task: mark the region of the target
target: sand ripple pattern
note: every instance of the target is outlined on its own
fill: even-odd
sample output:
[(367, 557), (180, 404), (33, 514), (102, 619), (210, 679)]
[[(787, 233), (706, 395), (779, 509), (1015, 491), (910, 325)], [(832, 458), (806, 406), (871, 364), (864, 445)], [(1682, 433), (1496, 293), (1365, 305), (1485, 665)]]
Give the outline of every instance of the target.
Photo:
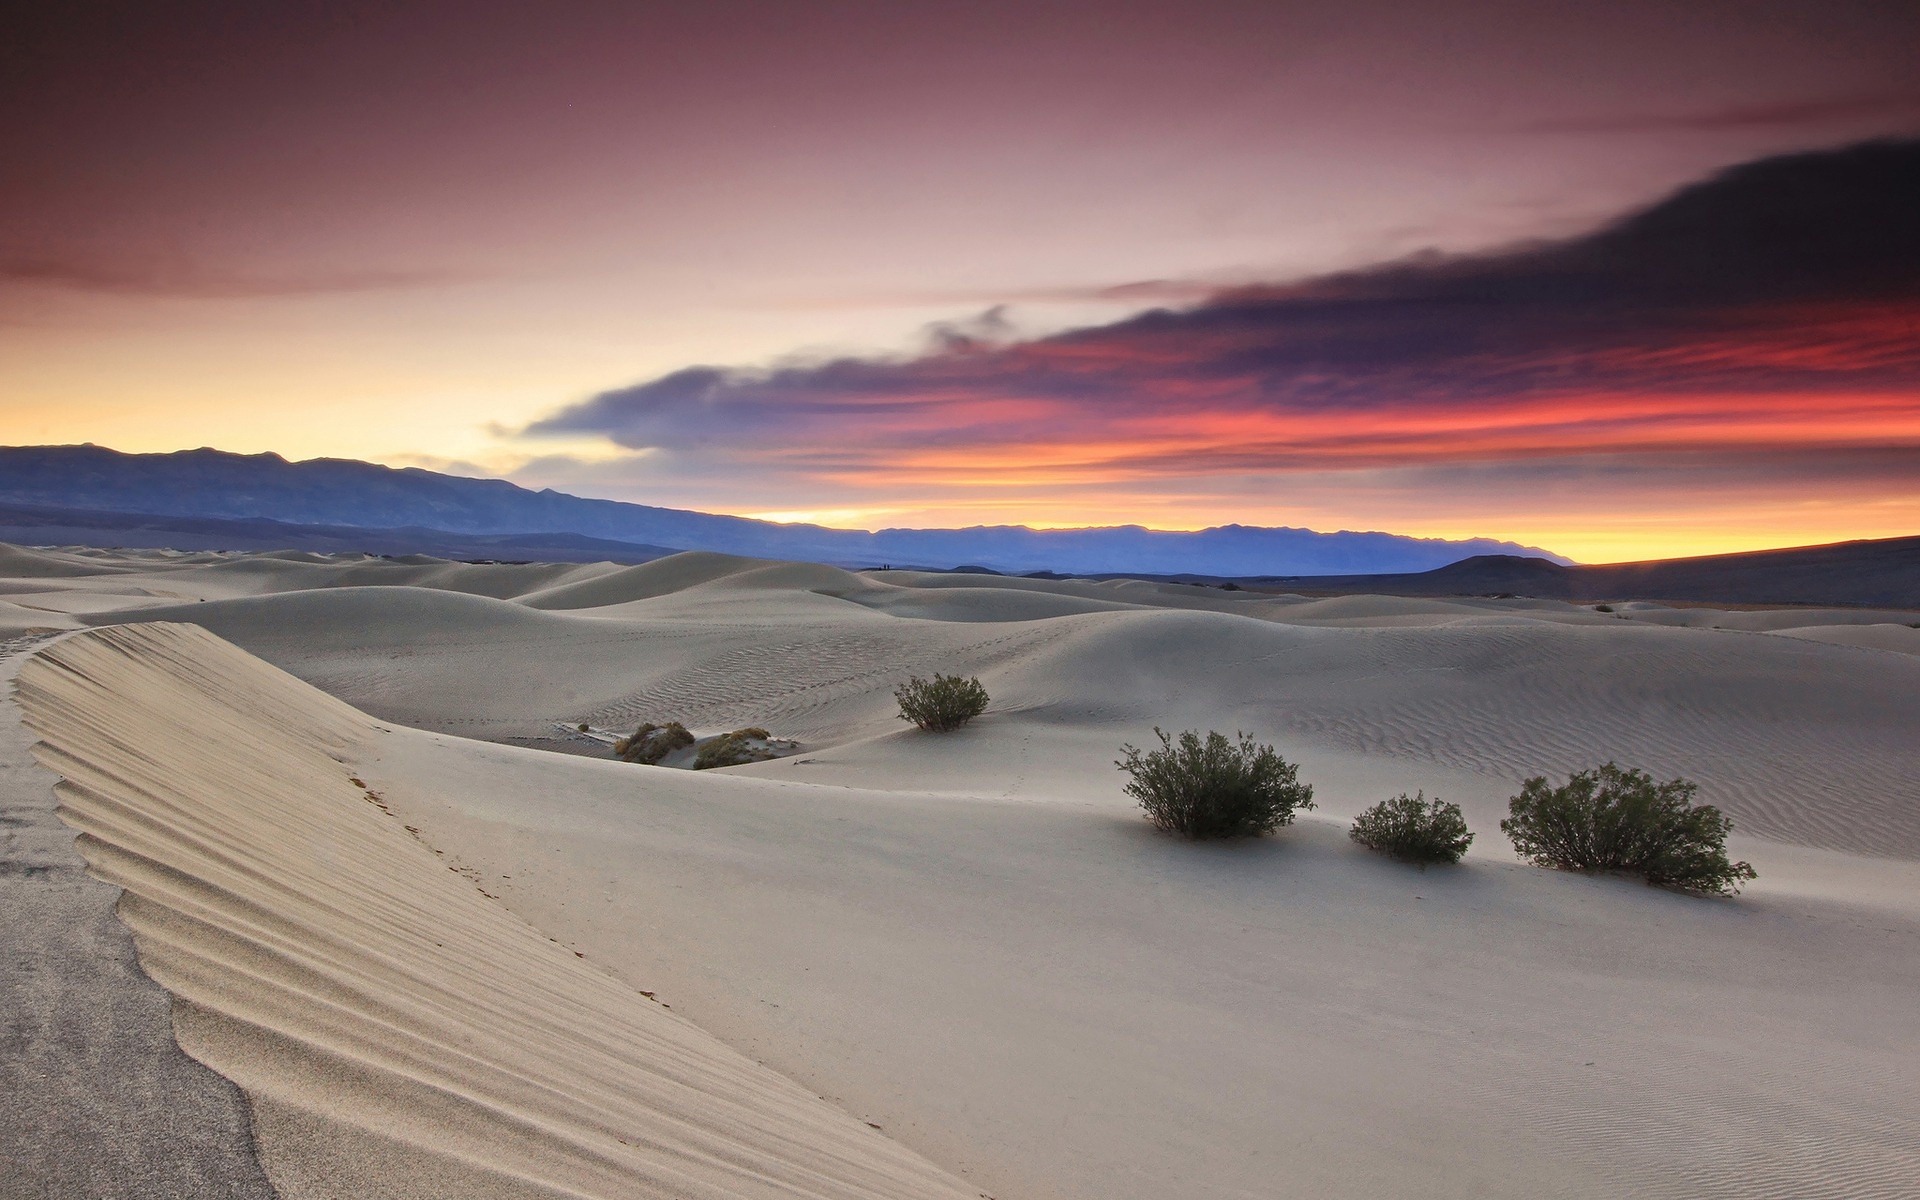
[(120, 913), (135, 935), (143, 968), (173, 994), (181, 1046), (240, 1086), (253, 1104), (263, 1162), (282, 1197), (821, 1197), (974, 1199), (978, 1192), (579, 959), (442, 866), (341, 764), (345, 751), (380, 735), (370, 719), (195, 627), (152, 623), (81, 634), (42, 652), (22, 669), (18, 694), (45, 763), (64, 777), (57, 789), (93, 873), (126, 889)]
[[(1532, 1127), (1605, 1167), (1624, 1195), (1675, 1200), (1751, 1200), (1755, 1195), (1790, 1200), (1909, 1200), (1920, 1193), (1920, 1152), (1913, 1115), (1905, 1109), (1905, 1086), (1882, 1067), (1839, 1081), (1750, 1059), (1726, 1094), (1705, 1094), (1697, 1081), (1726, 1067), (1706, 1053), (1681, 1051), (1671, 1058), (1638, 1058), (1607, 1074), (1613, 1077), (1542, 1100), (1527, 1118)], [(1615, 1047), (1595, 1046), (1592, 1053), (1604, 1056)]]
[[(1912, 749), (1920, 730), (1920, 664), (1905, 656), (1858, 650), (1845, 663), (1767, 635), (1643, 629), (1615, 631), (1602, 643), (1589, 631), (1549, 628), (1340, 632), (1342, 687), (1314, 688), (1323, 668), (1314, 653), (1285, 653), (1274, 661), (1301, 673), (1269, 689), (1274, 716), (1283, 727), (1354, 750), (1422, 759), (1515, 781), (1535, 773), (1560, 774), (1614, 758), (1663, 775), (1683, 775), (1703, 784), (1701, 800), (1723, 806), (1743, 833), (1856, 853), (1920, 858), (1920, 776), (1912, 771)], [(1379, 674), (1355, 682), (1354, 642), (1364, 642)]]
[(849, 720), (892, 713), (891, 689), (910, 675), (939, 672), (978, 676), (1030, 655), (1070, 631), (1058, 622), (1023, 623), (1015, 626), (888, 621), (854, 632), (841, 625), (802, 630), (780, 629), (772, 639), (766, 630), (742, 628), (722, 634), (712, 656), (661, 675), (646, 686), (592, 713), (593, 722), (616, 728), (643, 720), (680, 719), (696, 727), (760, 724), (800, 738), (841, 731)]

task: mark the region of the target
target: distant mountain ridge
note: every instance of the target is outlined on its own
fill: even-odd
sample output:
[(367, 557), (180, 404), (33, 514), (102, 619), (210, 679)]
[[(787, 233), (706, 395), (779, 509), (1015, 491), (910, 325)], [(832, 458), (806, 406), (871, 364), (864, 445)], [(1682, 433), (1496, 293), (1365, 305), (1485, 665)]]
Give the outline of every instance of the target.
[(291, 462), (275, 454), (242, 455), (207, 448), (164, 454), (128, 454), (89, 444), (74, 446), (0, 447), (0, 503), (110, 513), (230, 520), (252, 520), (390, 531), (404, 527), (480, 536), (570, 534), (651, 549), (700, 549), (763, 557), (847, 564), (949, 567), (971, 562), (1003, 571), (1202, 573), (1219, 576), (1398, 573), (1427, 571), (1480, 554), (1524, 555), (1566, 562), (1550, 552), (1489, 539), (1451, 541), (1378, 533), (1228, 525), (1194, 532), (1154, 531), (1135, 526), (1040, 531), (1020, 526), (862, 531), (763, 521), (525, 489), (504, 480), (469, 478), (343, 459)]

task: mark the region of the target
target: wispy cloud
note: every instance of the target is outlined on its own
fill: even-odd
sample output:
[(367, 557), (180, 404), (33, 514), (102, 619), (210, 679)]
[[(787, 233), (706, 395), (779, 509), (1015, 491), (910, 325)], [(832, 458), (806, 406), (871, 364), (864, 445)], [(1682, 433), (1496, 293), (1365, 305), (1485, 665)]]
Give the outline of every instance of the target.
[(944, 307), (960, 305), (1001, 306), (1020, 304), (1106, 304), (1138, 306), (1144, 304), (1191, 304), (1204, 300), (1230, 286), (1219, 281), (1198, 278), (1133, 280), (1115, 283), (1077, 284), (1062, 283), (1055, 286), (848, 293), (834, 296), (813, 296), (775, 301), (775, 306), (783, 308), (826, 309), (890, 307)]
[(472, 276), (451, 271), (371, 269), (282, 273), (243, 273), (167, 260), (135, 259), (107, 262), (0, 252), (0, 284), (8, 284), (134, 296), (218, 299), (293, 297), (431, 287), (469, 281)]
[(1528, 122), (1518, 127), (1522, 133), (1616, 134), (1675, 132), (1713, 132), (1748, 129), (1788, 129), (1875, 118), (1920, 118), (1920, 91), (1890, 92), (1725, 106), (1720, 108), (1673, 112), (1646, 112), (1557, 118)]

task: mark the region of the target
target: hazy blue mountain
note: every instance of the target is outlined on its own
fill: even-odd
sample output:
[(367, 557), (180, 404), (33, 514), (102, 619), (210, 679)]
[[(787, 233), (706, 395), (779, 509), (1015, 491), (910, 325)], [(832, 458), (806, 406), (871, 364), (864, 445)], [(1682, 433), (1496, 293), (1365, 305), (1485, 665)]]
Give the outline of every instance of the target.
[(469, 561), (612, 562), (636, 565), (678, 552), (674, 549), (561, 533), (465, 534), (419, 527), (385, 528), (284, 522), (266, 518), (205, 518), (0, 503), (0, 542), (22, 545), (78, 545), (123, 548), (238, 551), (296, 550), (322, 554), (355, 553), (395, 556), (420, 555)]
[(1451, 541), (1369, 532), (1322, 533), (1303, 529), (1230, 525), (1194, 532), (1161, 532), (1133, 526), (1043, 531), (1017, 526), (867, 532), (763, 521), (528, 490), (502, 480), (474, 479), (335, 458), (290, 462), (276, 454), (242, 455), (207, 449), (164, 454), (126, 454), (90, 444), (75, 446), (0, 447), (0, 503), (192, 518), (249, 519), (387, 530), (406, 527), (479, 535), (566, 534), (645, 545), (843, 564), (950, 567), (971, 562), (1003, 571), (1202, 573), (1220, 576), (1420, 572), (1483, 554), (1521, 554), (1566, 561), (1540, 550), (1487, 539)]

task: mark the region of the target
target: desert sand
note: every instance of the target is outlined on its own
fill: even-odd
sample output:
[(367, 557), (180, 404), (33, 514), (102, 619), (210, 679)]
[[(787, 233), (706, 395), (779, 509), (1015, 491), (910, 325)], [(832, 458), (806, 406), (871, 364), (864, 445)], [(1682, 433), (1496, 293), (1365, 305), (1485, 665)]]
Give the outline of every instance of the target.
[[(1370, 597), (1311, 599), (1171, 585), (868, 572), (687, 553), (640, 566), (482, 565), (349, 557), (0, 550), (0, 632), (56, 634), (21, 670), (20, 702), (93, 874), (118, 886), (143, 969), (172, 994), (179, 1044), (246, 1094), (266, 1175), (282, 1195), (939, 1195), (1025, 1197), (1913, 1196), (1920, 1193), (1920, 788), (1913, 774), (1920, 614)], [(1691, 778), (1736, 821), (1730, 848), (1762, 873), (1739, 899), (1710, 901), (1519, 864), (1496, 825), (1520, 779), (1610, 759)], [(1121, 792), (1113, 757), (1158, 726), (1250, 730), (1298, 761), (1321, 806), (1273, 838), (1197, 846), (1154, 835)], [(577, 721), (614, 729), (672, 718), (707, 734), (752, 723), (803, 743), (794, 757), (701, 774), (527, 749)], [(1416, 788), (1461, 803), (1479, 839), (1460, 868), (1419, 871), (1359, 851), (1343, 827), (1367, 803)], [(986, 716), (952, 735), (923, 735), (894, 718), (893, 684), (935, 670), (979, 675), (995, 698)]]

